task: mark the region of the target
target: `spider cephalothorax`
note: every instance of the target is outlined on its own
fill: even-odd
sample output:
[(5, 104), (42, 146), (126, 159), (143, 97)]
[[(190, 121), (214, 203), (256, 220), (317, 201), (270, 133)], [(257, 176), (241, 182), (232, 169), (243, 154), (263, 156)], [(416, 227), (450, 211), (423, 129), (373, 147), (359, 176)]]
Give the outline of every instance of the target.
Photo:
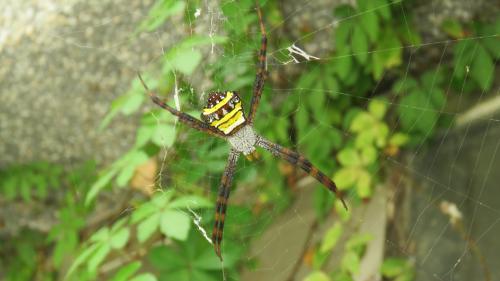
[(347, 209), (346, 205), (334, 182), (316, 167), (303, 155), (274, 143), (257, 134), (252, 127), (263, 90), (266, 73), (266, 60), (267, 38), (260, 10), (257, 5), (257, 11), (260, 24), (261, 36), (261, 46), (258, 58), (258, 66), (248, 115), (244, 114), (241, 100), (235, 92), (228, 91), (211, 93), (208, 98), (207, 104), (201, 115), (203, 122), (170, 106), (154, 93), (150, 91), (139, 74), (139, 78), (154, 103), (178, 117), (180, 121), (195, 129), (226, 140), (231, 144), (232, 148), (230, 152), (225, 170), (220, 183), (215, 212), (215, 223), (212, 235), (212, 240), (216, 253), (222, 261), (221, 247), (225, 217), (232, 179), (235, 172), (238, 159), (241, 153), (250, 159), (255, 155), (256, 147), (263, 148), (278, 157), (300, 168), (313, 177), (331, 191), (335, 193)]
[(244, 126), (246, 121), (242, 106), (241, 100), (236, 92), (227, 91), (225, 92), (216, 92), (210, 93), (207, 101), (207, 105), (203, 110), (201, 116), (203, 120), (211, 126), (221, 131), (226, 135), (231, 135), (238, 131), (242, 127)]

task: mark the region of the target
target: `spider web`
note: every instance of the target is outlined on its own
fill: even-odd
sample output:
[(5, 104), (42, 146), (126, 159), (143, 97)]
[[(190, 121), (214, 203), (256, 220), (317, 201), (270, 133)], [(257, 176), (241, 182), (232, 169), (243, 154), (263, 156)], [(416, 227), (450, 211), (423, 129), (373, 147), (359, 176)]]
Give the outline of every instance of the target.
[[(391, 181), (384, 181), (384, 186), (378, 187), (377, 194), (382, 194), (389, 213), (379, 209), (380, 213), (389, 216), (386, 222), (390, 227), (382, 245), (385, 252), (412, 260), (417, 275), (416, 280), (481, 280), (485, 267), (490, 272), (492, 281), (498, 279), (498, 242), (500, 214), (496, 172), (500, 159), (497, 155), (499, 146), (500, 122), (493, 112), (483, 108), (485, 104), (494, 105), (498, 97), (498, 85), (488, 92), (482, 92), (472, 100), (463, 90), (453, 98), (459, 108), (465, 110), (436, 109), (430, 106), (411, 109), (421, 112), (434, 112), (441, 116), (450, 117), (461, 121), (439, 129), (429, 142), (421, 142), (402, 157), (383, 156), (378, 159), (388, 168)], [(244, 271), (242, 280), (285, 280), (299, 259), (308, 231), (312, 228), (314, 217), (313, 196), (314, 184), (311, 180), (301, 179), (291, 204), (284, 190), (273, 187), (272, 179), (276, 179), (275, 170), (265, 171), (242, 157), (239, 161), (228, 209), (233, 222), (244, 221), (237, 226), (243, 229), (251, 229), (264, 222), (273, 224), (243, 241), (237, 241), (250, 249), (247, 258), (260, 260), (254, 269)], [(75, 31), (51, 33), (52, 38), (63, 41), (65, 48), (75, 48), (114, 57), (115, 64), (132, 74), (158, 62), (173, 42), (183, 36), (183, 31), (212, 36), (223, 34), (223, 25), (228, 19), (216, 5), (203, 0), (196, 10), (190, 11), (198, 22), (173, 21), (173, 25), (151, 33), (139, 34), (140, 42), (133, 41), (132, 36), (115, 38), (113, 45), (72, 41)], [(325, 55), (329, 49), (325, 44), (340, 22), (355, 21), (361, 12), (338, 20), (321, 1), (308, 1), (299, 5), (287, 7), (288, 13), (281, 23), (266, 24), (269, 39), (278, 34), (278, 29), (285, 27), (294, 35), (305, 15), (313, 10), (318, 19), (313, 27), (285, 48), (277, 50), (268, 49), (268, 68), (271, 73), (277, 71), (298, 71), (310, 61), (330, 62), (343, 57)], [(201, 48), (205, 59), (193, 76), (181, 78), (192, 88), (183, 87), (177, 88), (175, 99), (187, 95), (191, 101), (201, 100), (209, 89), (226, 89), (223, 80), (214, 82), (203, 79), (212, 70), (209, 66), (222, 57), (229, 57), (235, 61), (234, 66), (255, 67), (252, 58), (256, 52), (237, 55), (226, 52), (218, 45), (212, 44)], [(405, 77), (420, 64), (417, 51), (439, 50), (438, 61), (428, 63), (438, 70), (445, 61), (447, 52), (460, 40), (433, 39), (417, 44), (400, 47), (411, 54), (403, 63), (406, 69)], [(277, 200), (276, 205), (288, 205), (284, 211), (263, 211), (246, 223), (251, 208), (238, 208), (238, 206), (251, 206), (253, 200), (259, 200), (259, 194), (272, 189), (272, 200)], [(324, 91), (318, 88), (299, 89), (273, 86), (268, 82), (266, 86), (267, 94), (272, 93), (285, 102), (290, 96), (299, 95), (297, 110), (305, 106), (301, 101), (301, 95), (322, 95)], [(206, 135), (187, 133), (177, 124), (178, 129), (188, 136), (182, 139), (184, 149), (195, 156), (200, 144), (206, 141)], [(116, 51), (122, 47), (138, 50), (141, 42), (148, 42), (149, 53), (136, 60), (132, 60)], [(207, 165), (203, 158), (184, 159), (179, 168), (186, 175)], [(163, 162), (157, 177), (170, 176), (173, 162), (166, 161), (174, 151), (166, 145), (162, 152)], [(263, 119), (262, 105), (255, 122), (281, 123), (290, 117), (266, 111)], [(80, 24), (81, 32), (88, 28), (111, 30), (118, 25), (109, 17), (98, 24), (92, 22)], [(219, 181), (222, 172), (195, 175), (202, 186), (209, 188)], [(368, 206), (362, 204), (353, 208), (355, 222), (362, 224), (366, 220)], [(312, 240), (319, 241), (324, 230), (339, 218), (330, 217), (318, 229)], [(191, 193), (185, 186), (193, 184), (180, 178), (173, 187), (180, 193)], [(374, 97), (363, 97), (354, 92), (342, 92), (337, 94), (359, 100), (373, 101)], [(125, 11), (121, 15), (135, 15), (140, 19), (147, 18), (147, 8), (135, 12)], [(203, 212), (190, 210), (189, 215), (196, 221), (206, 218)], [(395, 99), (385, 101), (393, 109), (406, 106)], [(212, 231), (201, 222), (198, 226), (200, 237)], [(182, 109), (198, 106), (186, 104), (186, 98), (175, 104)], [(302, 264), (297, 274), (302, 278), (310, 269)], [(389, 6), (400, 8), (403, 14), (408, 14), (398, 0)], [(354, 136), (349, 131), (341, 129), (344, 138), (352, 140)], [(250, 43), (227, 38), (235, 46)], [(479, 37), (467, 36), (461, 40), (480, 41)], [(392, 228), (403, 228), (403, 239)], [(320, 122), (319, 126), (335, 129), (327, 122)], [(224, 279), (237, 280), (236, 276), (224, 275)], [(259, 38), (259, 34), (256, 28), (251, 37)], [(392, 134), (398, 130), (397, 123), (390, 130)], [(220, 162), (225, 162), (226, 154), (220, 154)], [(362, 13), (377, 13), (376, 8)], [(411, 24), (408, 19), (405, 28), (409, 30)], [(461, 228), (456, 227), (456, 220), (461, 221)], [(431, 126), (426, 135), (434, 134)], [(299, 149), (302, 139), (296, 139)], [(293, 81), (286, 81), (288, 85), (294, 85)], [(369, 53), (385, 52), (376, 50)], [(129, 35), (134, 32), (131, 26)], [(464, 80), (471, 79), (467, 74)]]
[[(472, 109), (465, 114), (458, 110), (453, 111), (444, 107), (436, 110), (431, 105), (413, 109), (422, 112), (434, 112), (458, 120), (459, 126), (451, 125), (442, 127), (429, 143), (423, 141), (402, 157), (381, 156), (378, 161), (385, 162), (392, 175), (399, 174), (398, 179), (392, 182), (386, 181), (376, 190), (386, 197), (385, 205), (397, 208), (388, 214), (380, 206), (376, 209), (379, 214), (388, 216), (389, 229), (405, 226), (403, 239), (399, 231), (389, 231), (382, 246), (388, 256), (405, 257), (413, 263), (418, 280), (471, 280), (483, 275), (485, 280), (498, 278), (500, 274), (493, 266), (496, 255), (494, 238), (499, 232), (500, 211), (495, 190), (495, 168), (500, 160), (497, 156), (500, 119), (496, 118), (491, 111)], [(238, 241), (250, 247), (248, 259), (257, 259), (257, 267), (243, 272), (243, 280), (286, 280), (293, 270), (294, 265), (300, 257), (309, 230), (314, 229), (313, 192), (315, 184), (307, 179), (301, 181), (292, 202), (284, 212), (263, 212), (253, 219), (273, 223), (270, 227), (257, 233), (247, 241)], [(282, 22), (267, 27), (269, 39), (281, 28), (301, 22), (301, 14), (312, 11), (317, 16), (319, 24), (283, 49), (268, 49), (268, 68), (271, 72), (297, 69), (314, 60), (325, 62), (342, 59), (342, 56), (325, 57), (325, 46), (320, 43), (343, 21), (354, 21), (361, 13), (354, 14), (346, 18), (339, 19), (321, 10), (323, 2), (310, 1), (289, 9), (287, 16)], [(233, 218), (232, 222), (245, 221), (244, 216), (235, 206), (253, 203), (244, 197), (258, 199), (256, 195), (273, 184), (267, 180), (260, 184), (242, 181), (238, 174), (245, 174), (245, 170), (254, 169), (253, 164), (241, 158), (233, 188), (228, 211)], [(433, 62), (433, 67), (439, 70), (446, 59), (446, 54), (459, 40), (429, 41), (400, 47), (411, 54), (405, 64), (405, 79), (418, 63), (417, 55), (427, 49), (439, 50), (439, 61)], [(219, 10), (204, 3), (196, 13), (210, 23), (209, 35), (221, 32), (226, 19)], [(292, 95), (312, 95), (325, 94), (323, 89), (313, 87), (305, 89), (274, 87), (268, 82), (266, 88), (285, 102)], [(209, 57), (233, 56), (236, 66), (255, 53), (235, 56), (213, 45), (206, 52)], [(499, 92), (492, 89), (489, 94), (483, 91), (472, 103), (480, 105), (487, 103)], [(280, 123), (290, 117), (266, 112), (265, 122), (257, 117), (256, 122)], [(354, 217), (364, 230), (364, 221), (370, 218), (368, 213), (373, 206), (363, 207)], [(330, 217), (324, 226), (319, 226), (311, 241), (320, 241), (325, 229), (339, 218)], [(455, 98), (458, 102), (457, 108), (468, 110), (470, 106), (465, 104), (468, 98), (462, 90)], [(394, 98), (385, 102), (392, 108), (408, 107)], [(338, 94), (361, 100), (372, 100), (352, 92), (343, 92)], [(300, 280), (311, 269), (302, 264), (296, 272)], [(275, 174), (260, 169), (258, 177), (271, 180)], [(272, 200), (287, 200), (281, 190), (276, 190)], [(407, 12), (398, 0), (388, 5), (400, 8), (405, 17)], [(254, 228), (259, 223), (254, 221), (247, 224), (240, 223), (239, 228)], [(218, 182), (220, 174), (216, 173), (208, 176), (207, 181)], [(188, 78), (190, 85), (200, 90), (196, 82), (198, 78)], [(190, 166), (205, 165), (204, 161), (190, 160)], [(469, 36), (461, 40), (477, 41), (481, 38)], [(249, 44), (229, 38), (233, 45)], [(343, 130), (344, 138), (354, 138), (350, 132)], [(333, 129), (330, 124), (320, 121), (318, 125)], [(223, 90), (226, 85), (222, 83), (211, 86)], [(186, 145), (199, 143), (197, 139), (189, 139)], [(446, 91), (450, 91), (451, 80), (446, 82)], [(391, 129), (391, 134), (397, 130), (398, 121)], [(430, 127), (426, 136), (433, 134), (434, 128)], [(397, 204), (398, 199), (404, 199), (406, 204)], [(228, 280), (238, 279), (233, 276), (223, 276)], [(377, 8), (362, 13), (376, 13)], [(392, 185), (391, 191), (380, 190)], [(299, 102), (296, 111), (305, 106)], [(260, 37), (256, 29), (252, 36)], [(286, 85), (294, 85), (293, 81), (287, 81)], [(296, 143), (300, 146), (302, 139), (297, 139)], [(376, 230), (367, 226), (367, 232)], [(410, 23), (406, 22), (408, 33)], [(383, 52), (387, 50), (377, 50), (372, 52)], [(471, 79), (467, 74), (464, 80)]]

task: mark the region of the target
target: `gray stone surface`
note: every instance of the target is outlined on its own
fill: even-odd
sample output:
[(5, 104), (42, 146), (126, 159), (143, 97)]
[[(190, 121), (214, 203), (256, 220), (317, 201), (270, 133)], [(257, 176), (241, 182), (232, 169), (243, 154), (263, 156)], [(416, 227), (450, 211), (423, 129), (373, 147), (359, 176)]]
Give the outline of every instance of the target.
[[(498, 169), (500, 162), (500, 122), (491, 120), (483, 120), (480, 125), (466, 126), (462, 129), (445, 134), (434, 142), (428, 150), (418, 154), (413, 174), (419, 182), (409, 198), (412, 205), (409, 225), (410, 229), (409, 243), (415, 245), (416, 264), (418, 280), (452, 280), (457, 281), (480, 280), (500, 280), (499, 256), (500, 242), (500, 190), (497, 185), (500, 180)], [(456, 205), (463, 218), (459, 224), (454, 224), (443, 210), (443, 202), (448, 202)], [(491, 279), (485, 278), (485, 268), (491, 273)], [(477, 244), (477, 251), (472, 244)]]
[[(93, 158), (104, 162), (115, 159), (130, 146), (135, 136), (137, 118), (119, 118), (106, 130), (98, 131), (97, 127), (109, 109), (111, 101), (126, 91), (137, 70), (148, 66), (148, 61), (161, 54), (160, 40), (167, 43), (169, 39), (151, 34), (141, 34), (135, 38), (134, 32), (140, 21), (144, 19), (153, 1), (131, 1), (117, 0), (95, 1), (45, 1), (9, 1), (2, 5), (0, 31), (0, 156), (0, 165), (41, 160), (65, 163)], [(174, 37), (177, 31), (158, 33), (165, 37)]]
[(441, 1), (427, 0), (422, 1), (416, 1), (412, 11), (414, 14), (413, 22), (419, 33), (424, 35), (425, 39), (437, 40), (439, 39), (444, 40), (448, 39), (446, 35), (442, 31), (441, 27), (443, 22), (448, 19), (453, 19), (463, 23), (469, 23), (473, 20), (485, 20), (497, 18), (500, 7), (498, 0), (477, 0), (473, 1), (461, 0), (443, 0)]

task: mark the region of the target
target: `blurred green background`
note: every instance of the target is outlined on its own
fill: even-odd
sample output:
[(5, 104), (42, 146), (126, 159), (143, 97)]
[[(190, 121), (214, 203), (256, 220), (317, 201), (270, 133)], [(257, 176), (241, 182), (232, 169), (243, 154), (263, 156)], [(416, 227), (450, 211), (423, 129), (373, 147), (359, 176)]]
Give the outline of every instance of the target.
[(332, 194), (302, 171), (260, 150), (261, 159), (251, 162), (241, 157), (235, 176), (226, 219), (221, 263), (207, 238), (211, 235), (217, 190), (229, 150), (229, 144), (190, 129), (150, 101), (136, 75), (140, 70), (148, 86), (173, 105), (198, 118), (209, 91), (237, 90), (248, 108), (255, 76), (260, 37), (255, 1), (122, 1), (43, 1), (7, 2), (0, 15), (0, 177), (0, 280), (135, 280), (302, 280), (306, 281), (391, 280), (496, 280), (500, 279), (498, 248), (500, 209), (498, 182), (500, 111), (498, 59), (500, 55), (500, 9), (497, 1), (400, 1), (378, 0), (329, 1), (259, 1), (268, 35), (268, 76), (255, 124), (257, 132), (276, 143), (300, 151), (336, 182), (350, 207), (346, 212)]

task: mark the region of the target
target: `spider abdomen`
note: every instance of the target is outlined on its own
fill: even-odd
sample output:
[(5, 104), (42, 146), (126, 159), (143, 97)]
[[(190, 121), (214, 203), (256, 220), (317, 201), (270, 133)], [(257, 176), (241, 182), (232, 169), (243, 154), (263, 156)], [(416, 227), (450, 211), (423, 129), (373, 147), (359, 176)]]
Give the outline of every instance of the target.
[(257, 139), (257, 137), (251, 125), (246, 125), (227, 138), (232, 147), (236, 150), (243, 153), (244, 155), (248, 155), (252, 154), (255, 150), (255, 146)]
[(203, 109), (202, 118), (205, 122), (221, 131), (226, 135), (230, 135), (235, 133), (244, 125), (246, 121), (242, 106), (241, 100), (235, 92), (227, 91), (225, 92), (218, 92), (210, 93), (207, 103), (207, 106)]

